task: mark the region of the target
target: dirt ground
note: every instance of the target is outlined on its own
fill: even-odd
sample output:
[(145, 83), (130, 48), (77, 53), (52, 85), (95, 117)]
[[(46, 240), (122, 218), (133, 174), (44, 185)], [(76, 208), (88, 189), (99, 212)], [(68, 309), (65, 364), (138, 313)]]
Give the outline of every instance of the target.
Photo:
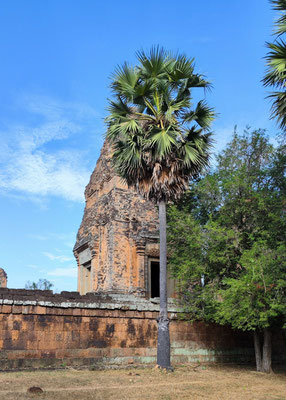
[[(89, 400), (93, 399), (110, 400), (132, 399), (172, 400), (183, 399), (194, 400), (198, 399), (219, 400), (286, 400), (286, 371), (279, 371), (269, 375), (258, 373), (251, 368), (239, 368), (229, 367), (188, 365), (176, 367), (174, 372), (164, 372), (158, 369), (142, 368), (96, 371), (69, 369), (54, 371), (12, 372), (0, 372), (0, 399), (11, 400), (41, 399), (50, 400)], [(29, 394), (26, 389), (33, 386), (38, 386), (43, 390), (43, 394)]]

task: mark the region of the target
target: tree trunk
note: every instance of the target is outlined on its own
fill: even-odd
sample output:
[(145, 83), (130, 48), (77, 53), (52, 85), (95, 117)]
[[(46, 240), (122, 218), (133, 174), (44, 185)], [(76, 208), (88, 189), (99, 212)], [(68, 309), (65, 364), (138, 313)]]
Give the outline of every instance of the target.
[(268, 373), (272, 372), (272, 366), (271, 368), (272, 360), (272, 350), (271, 335), (271, 331), (265, 327), (264, 332), (263, 352), (262, 369), (262, 371), (266, 373)]
[(169, 327), (169, 323), (167, 307), (167, 252), (166, 229), (166, 202), (161, 200), (159, 203), (159, 214), (160, 236), (160, 312), (158, 322), (158, 332), (157, 355), (157, 364), (162, 368), (171, 369), (170, 358), (170, 346)]
[(256, 370), (259, 372), (263, 371), (262, 370), (262, 362), (261, 349), (261, 345), (260, 341), (259, 332), (258, 331), (254, 331), (254, 344), (255, 352), (256, 366)]

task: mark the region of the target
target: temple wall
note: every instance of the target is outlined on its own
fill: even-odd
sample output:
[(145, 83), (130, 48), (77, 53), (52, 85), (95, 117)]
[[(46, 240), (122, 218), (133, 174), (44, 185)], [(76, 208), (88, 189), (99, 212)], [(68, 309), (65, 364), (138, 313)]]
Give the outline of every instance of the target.
[[(81, 296), (76, 292), (63, 292), (59, 295), (54, 295), (49, 291), (34, 291), (6, 289), (0, 289), (0, 369), (5, 370), (20, 368), (29, 368), (91, 365), (97, 367), (114, 364), (156, 363), (156, 352), (158, 305), (145, 300), (130, 296), (97, 296), (93, 294)], [(227, 328), (216, 325), (206, 325), (200, 322), (192, 324), (178, 319), (173, 305), (170, 305), (170, 331), (172, 347), (172, 363), (182, 363), (198, 361), (205, 362), (237, 362), (242, 363), (254, 361), (254, 355), (251, 335), (243, 333), (236, 333)], [(280, 356), (285, 358), (286, 348), (282, 336), (275, 339), (275, 347), (279, 348)]]

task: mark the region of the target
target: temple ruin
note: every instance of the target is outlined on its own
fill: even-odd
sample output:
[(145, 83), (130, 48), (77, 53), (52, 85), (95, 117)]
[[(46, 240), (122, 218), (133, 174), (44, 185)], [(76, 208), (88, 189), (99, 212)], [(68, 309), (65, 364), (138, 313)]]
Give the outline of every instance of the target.
[[(0, 269), (0, 369), (5, 370), (32, 368), (50, 368), (66, 366), (101, 368), (112, 365), (155, 364), (157, 352), (157, 320), (159, 312), (159, 274), (158, 218), (156, 207), (151, 203), (146, 201), (133, 190), (126, 187), (112, 169), (108, 143), (105, 142), (95, 169), (85, 190), (86, 205), (82, 222), (78, 234), (74, 251), (78, 264), (78, 292), (62, 292), (56, 295), (50, 290), (31, 290), (6, 288), (7, 277), (4, 271)], [(227, 327), (214, 324), (204, 324), (201, 320), (191, 323), (182, 319), (182, 313), (174, 301), (169, 298), (168, 308), (170, 323), (171, 355), (172, 363), (205, 362), (231, 362), (247, 363), (254, 360), (254, 354), (251, 333), (234, 331)], [(273, 361), (286, 362), (285, 342), (282, 332), (276, 332), (273, 339)], [(169, 280), (169, 297), (174, 295), (174, 282)]]
[[(128, 188), (116, 174), (111, 164), (111, 153), (109, 143), (105, 142), (99, 158), (85, 191), (86, 204), (83, 219), (77, 235), (77, 240), (74, 248), (74, 252), (78, 265), (78, 291), (82, 294), (89, 292), (104, 293), (131, 294), (146, 298), (152, 298), (159, 297), (159, 251), (158, 212), (155, 205), (141, 197), (134, 189)], [(172, 297), (174, 293), (174, 279), (168, 278), (168, 296)]]
[(7, 275), (4, 269), (0, 268), (0, 288), (6, 288), (7, 286)]

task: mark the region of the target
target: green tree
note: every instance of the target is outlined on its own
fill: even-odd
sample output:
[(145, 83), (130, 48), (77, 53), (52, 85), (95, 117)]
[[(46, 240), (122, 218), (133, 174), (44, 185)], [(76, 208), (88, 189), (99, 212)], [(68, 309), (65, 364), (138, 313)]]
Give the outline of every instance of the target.
[[(269, 373), (271, 370), (271, 336), (273, 328), (279, 328), (286, 327), (286, 248), (284, 244), (280, 244), (274, 249), (269, 248), (266, 241), (261, 240), (255, 243), (251, 249), (244, 252), (241, 258), (241, 263), (243, 270), (239, 276), (235, 278), (227, 278), (223, 280), (224, 287), (218, 291), (218, 298), (215, 319), (219, 323), (231, 325), (235, 329), (254, 331), (254, 343), (257, 371)], [(261, 334), (263, 335), (263, 347), (260, 338)]]
[(210, 137), (209, 128), (214, 116), (214, 112), (203, 100), (198, 102), (196, 106), (192, 108), (191, 90), (195, 88), (209, 88), (210, 85), (203, 76), (194, 72), (194, 61), (181, 54), (173, 55), (158, 47), (152, 48), (148, 54), (143, 51), (137, 53), (138, 64), (134, 67), (125, 64), (117, 68), (112, 78), (111, 86), (116, 100), (110, 101), (109, 115), (106, 119), (108, 125), (107, 138), (113, 146), (113, 160), (115, 169), (128, 185), (136, 188), (142, 195), (158, 204), (159, 208), (160, 242), (160, 312), (158, 328), (158, 343), (157, 362), (160, 367), (170, 368), (170, 352), (169, 323), (167, 309), (167, 278), (166, 269), (167, 257), (166, 234), (166, 203), (170, 200), (178, 199), (188, 186), (189, 179), (200, 171), (209, 161)]
[(273, 98), (272, 109), (272, 118), (277, 118), (280, 126), (285, 133), (286, 129), (286, 93), (285, 89), (286, 83), (286, 44), (284, 39), (282, 38), (286, 31), (286, 0), (271, 0), (274, 9), (280, 11), (281, 15), (276, 22), (276, 28), (275, 32), (276, 38), (273, 43), (267, 43), (267, 46), (270, 50), (266, 57), (267, 67), (268, 67), (263, 81), (265, 86), (270, 86), (277, 91), (275, 91), (269, 96)]
[[(270, 332), (283, 320), (282, 316), (285, 311), (282, 288), (285, 283), (284, 271), (286, 270), (285, 261), (281, 254), (285, 241), (286, 222), (285, 217), (285, 196), (286, 192), (285, 167), (285, 147), (282, 143), (276, 150), (270, 143), (262, 130), (246, 131), (242, 136), (235, 133), (232, 140), (217, 158), (217, 167), (202, 179), (192, 184), (192, 195), (188, 195), (190, 206), (186, 206), (186, 199), (174, 210), (169, 211), (170, 266), (180, 281), (185, 310), (189, 313), (191, 319), (201, 319), (229, 324), (235, 329), (253, 330), (256, 344), (262, 331), (264, 334), (264, 351), (262, 364), (257, 364), (258, 370), (269, 371), (271, 367)], [(267, 277), (267, 288), (259, 293), (260, 297), (254, 301), (248, 285), (255, 289), (257, 284), (260, 288), (263, 276)], [(264, 295), (264, 314), (260, 310), (260, 317), (255, 319), (251, 316), (259, 310), (257, 304)], [(178, 229), (189, 234), (182, 245)], [(194, 250), (192, 243), (200, 237), (201, 249)], [(274, 315), (273, 307), (275, 300), (277, 314)], [(260, 270), (260, 282), (257, 277)], [(245, 324), (239, 324), (242, 319)], [(255, 346), (256, 350), (261, 347)]]
[(25, 289), (30, 290), (51, 290), (54, 285), (53, 283), (46, 279), (39, 279), (38, 282), (34, 282), (28, 281), (27, 282), (25, 285)]

